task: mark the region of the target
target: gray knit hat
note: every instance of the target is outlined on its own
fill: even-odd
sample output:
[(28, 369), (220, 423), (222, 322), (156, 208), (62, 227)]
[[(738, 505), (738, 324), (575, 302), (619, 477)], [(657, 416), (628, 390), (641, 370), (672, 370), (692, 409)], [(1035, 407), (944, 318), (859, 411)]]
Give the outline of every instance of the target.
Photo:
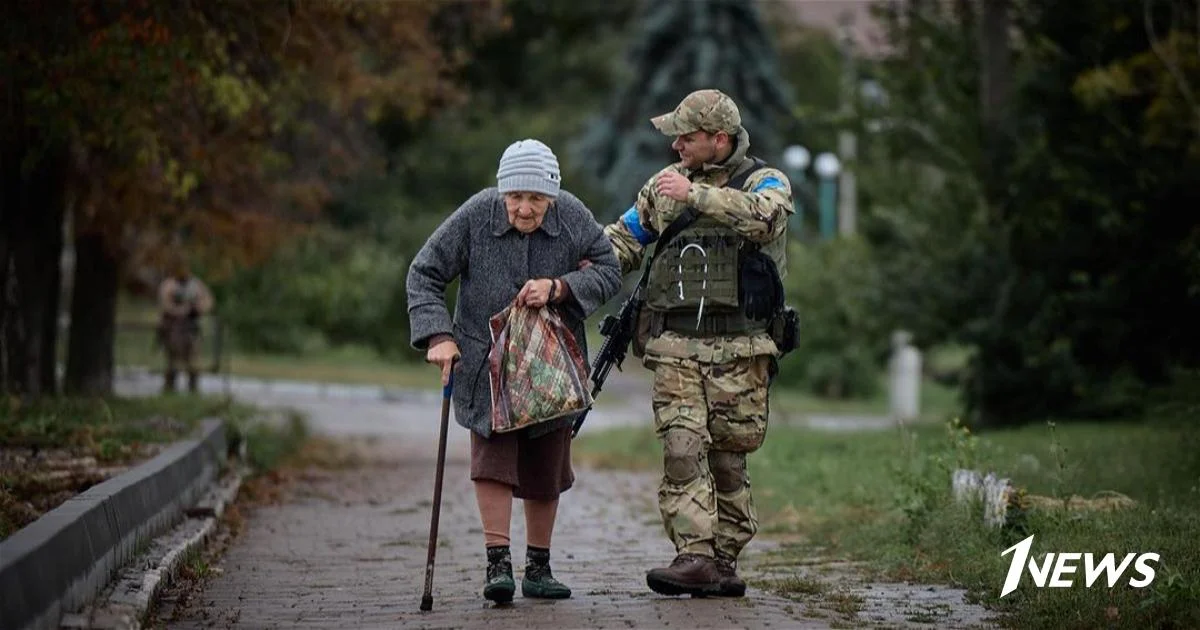
[(525, 139), (513, 143), (504, 152), (500, 160), (497, 173), (498, 189), (501, 194), (517, 191), (525, 191), (541, 193), (553, 198), (558, 196), (560, 188), (560, 172), (557, 158), (548, 146), (536, 139)]

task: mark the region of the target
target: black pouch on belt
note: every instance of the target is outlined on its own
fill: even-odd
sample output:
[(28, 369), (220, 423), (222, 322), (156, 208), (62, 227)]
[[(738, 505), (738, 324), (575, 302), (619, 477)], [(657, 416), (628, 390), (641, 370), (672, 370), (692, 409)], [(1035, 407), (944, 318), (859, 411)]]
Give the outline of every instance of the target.
[(773, 260), (756, 247), (746, 245), (741, 255), (739, 291), (739, 298), (746, 316), (751, 320), (768, 321), (784, 308), (784, 291), (782, 282)]

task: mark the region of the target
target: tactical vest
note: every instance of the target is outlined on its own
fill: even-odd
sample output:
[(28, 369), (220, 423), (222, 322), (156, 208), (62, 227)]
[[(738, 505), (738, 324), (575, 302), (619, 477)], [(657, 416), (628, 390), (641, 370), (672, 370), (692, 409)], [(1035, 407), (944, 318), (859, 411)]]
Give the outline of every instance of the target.
[[(756, 334), (766, 330), (766, 323), (747, 319), (739, 302), (740, 255), (745, 248), (758, 247), (773, 260), (782, 279), (786, 273), (786, 232), (768, 243), (759, 245), (749, 241), (732, 229), (712, 217), (701, 216), (678, 234), (655, 259), (650, 269), (646, 292), (646, 307), (661, 317), (661, 326), (652, 327), (694, 337)], [(743, 187), (750, 174), (766, 165), (755, 160), (751, 166), (737, 173), (726, 185), (739, 184)]]

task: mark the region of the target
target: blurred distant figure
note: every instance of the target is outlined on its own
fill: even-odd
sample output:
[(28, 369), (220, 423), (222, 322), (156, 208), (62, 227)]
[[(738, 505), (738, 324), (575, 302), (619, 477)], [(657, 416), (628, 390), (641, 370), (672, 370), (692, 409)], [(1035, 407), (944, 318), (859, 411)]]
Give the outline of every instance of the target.
[(188, 376), (188, 390), (193, 393), (198, 391), (198, 371), (195, 348), (200, 335), (200, 317), (210, 312), (213, 306), (213, 297), (208, 287), (198, 278), (194, 277), (186, 264), (181, 264), (159, 285), (158, 296), (161, 317), (158, 332), (158, 339), (166, 351), (167, 365), (164, 377), (163, 392), (176, 392), (176, 381), (180, 369), (186, 369)]

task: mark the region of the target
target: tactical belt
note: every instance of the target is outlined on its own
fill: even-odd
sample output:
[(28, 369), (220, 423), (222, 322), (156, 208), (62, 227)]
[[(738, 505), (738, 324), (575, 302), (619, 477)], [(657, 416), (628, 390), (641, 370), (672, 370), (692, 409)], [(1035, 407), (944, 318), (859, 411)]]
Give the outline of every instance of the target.
[(701, 320), (697, 328), (696, 313), (673, 313), (663, 314), (663, 329), (671, 331), (682, 336), (693, 337), (739, 336), (756, 334), (766, 332), (766, 323), (757, 323), (747, 319), (743, 313), (739, 312), (732, 313), (706, 314)]

